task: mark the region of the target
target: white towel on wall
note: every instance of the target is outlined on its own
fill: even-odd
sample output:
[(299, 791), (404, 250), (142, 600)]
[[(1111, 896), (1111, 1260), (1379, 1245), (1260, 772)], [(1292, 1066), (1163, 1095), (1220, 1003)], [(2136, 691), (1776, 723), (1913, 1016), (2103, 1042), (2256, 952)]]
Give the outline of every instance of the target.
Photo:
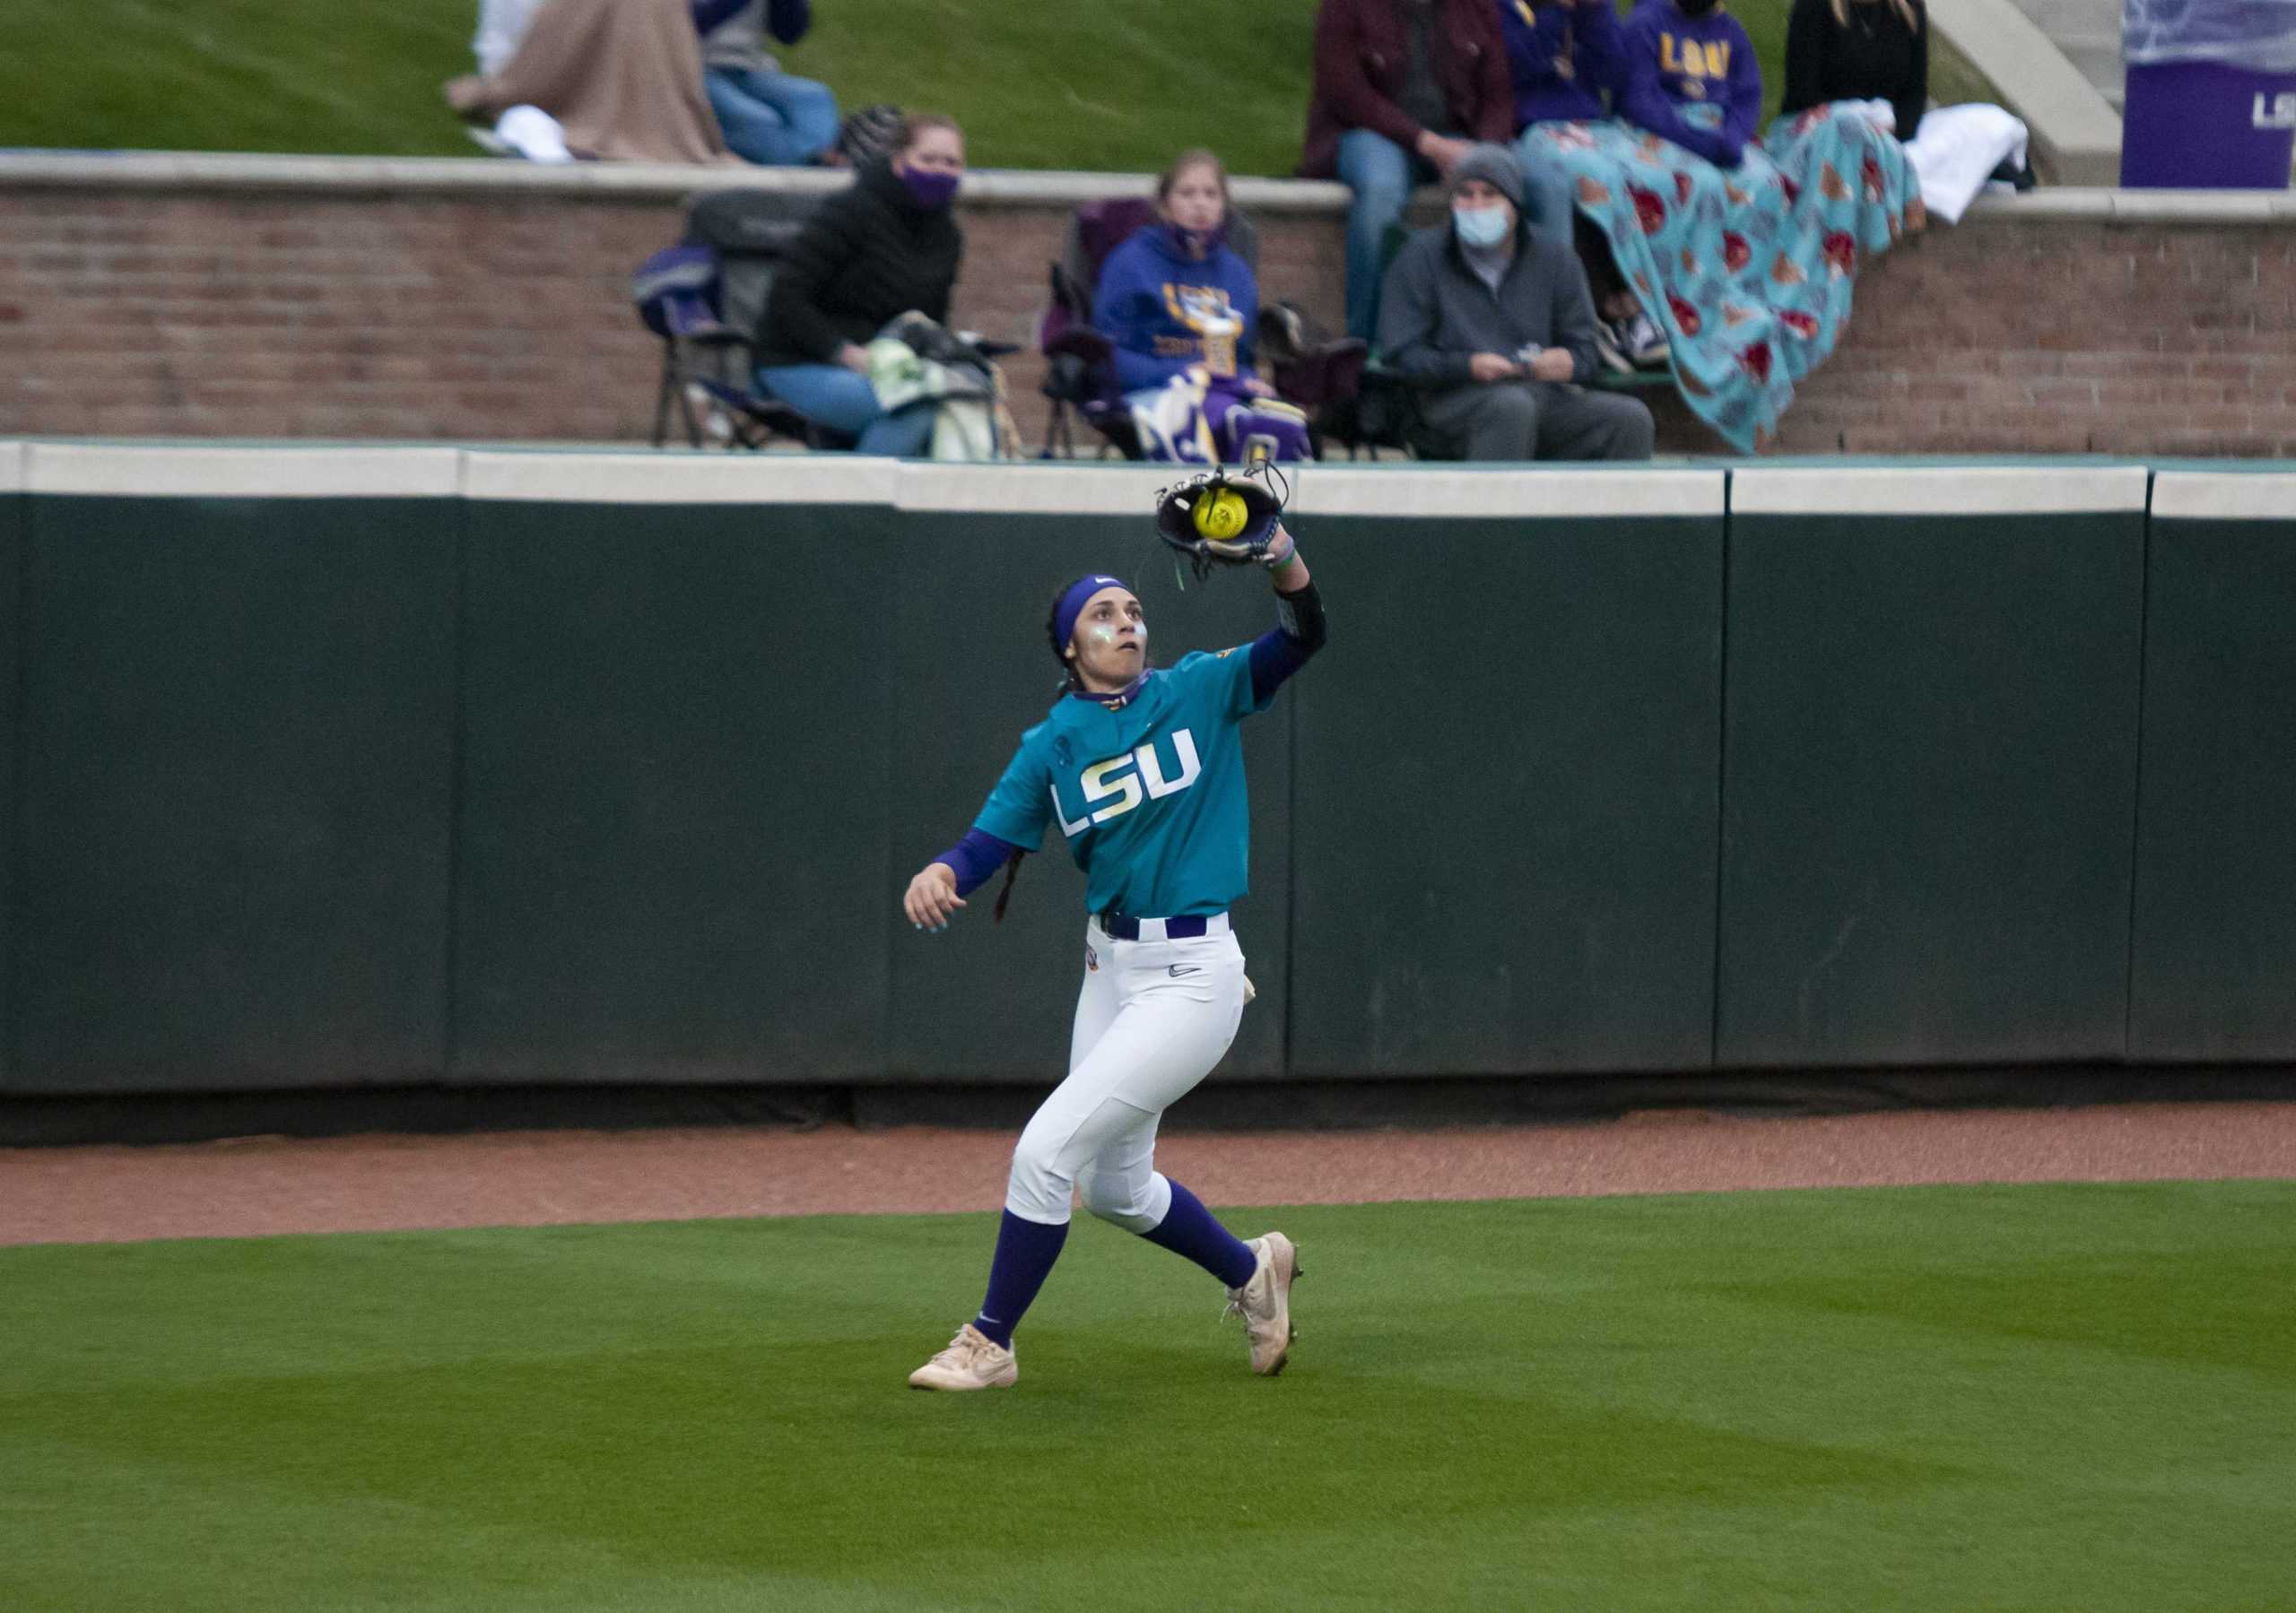
[[(2021, 169), (2027, 160), (2029, 132), (2023, 121), (2000, 107), (1984, 103), (1970, 103), (1928, 110), (1922, 117), (1916, 138), (1904, 146), (1918, 179), (1925, 205), (1930, 215), (1955, 224), (1997, 167), (2005, 160)], [(1894, 113), (1889, 102), (1877, 100), (1850, 103), (1884, 128), (1894, 132)]]

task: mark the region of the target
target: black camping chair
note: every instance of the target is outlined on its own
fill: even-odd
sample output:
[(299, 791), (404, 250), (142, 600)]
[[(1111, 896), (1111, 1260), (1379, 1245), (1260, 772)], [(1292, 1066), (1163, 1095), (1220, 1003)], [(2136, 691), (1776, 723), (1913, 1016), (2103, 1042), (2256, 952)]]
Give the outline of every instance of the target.
[[(1348, 398), (1326, 412), (1322, 436), (1345, 447), (1352, 462), (1361, 451), (1376, 463), (1382, 448), (1396, 448), (1408, 456), (1434, 457), (1421, 433), (1415, 390), (1392, 372), (1382, 367), (1375, 351), (1361, 372), (1357, 387)], [(1383, 288), (1387, 270), (1413, 232), (1401, 221), (1390, 224), (1382, 238), (1378, 277)], [(1377, 297), (1375, 292), (1373, 325), (1376, 329)]]
[[(1112, 343), (1090, 324), (1100, 272), (1118, 247), (1157, 215), (1154, 202), (1144, 197), (1118, 197), (1083, 204), (1072, 213), (1065, 231), (1060, 259), (1050, 265), (1051, 300), (1038, 326), (1038, 343), (1047, 360), (1042, 392), (1052, 402), (1041, 457), (1074, 457), (1074, 419), (1080, 419), (1101, 438), (1096, 456), (1104, 457), (1112, 449), (1129, 460), (1145, 457), (1117, 377)], [(1320, 418), (1352, 395), (1367, 350), (1360, 341), (1324, 343), (1267, 368), (1278, 397), (1309, 414), (1311, 447), (1321, 456)], [(1257, 231), (1248, 216), (1231, 209), (1226, 243), (1257, 273)], [(1270, 310), (1264, 304), (1260, 336), (1268, 333)]]
[(815, 199), (755, 188), (707, 192), (690, 203), (684, 240), (649, 257), (632, 278), (632, 295), (641, 319), (665, 344), (651, 438), (654, 447), (665, 446), (674, 408), (682, 421), (689, 446), (700, 448), (709, 436), (738, 447), (759, 449), (778, 437), (816, 449), (851, 448), (855, 438), (819, 425), (755, 387), (753, 346), (777, 270)]

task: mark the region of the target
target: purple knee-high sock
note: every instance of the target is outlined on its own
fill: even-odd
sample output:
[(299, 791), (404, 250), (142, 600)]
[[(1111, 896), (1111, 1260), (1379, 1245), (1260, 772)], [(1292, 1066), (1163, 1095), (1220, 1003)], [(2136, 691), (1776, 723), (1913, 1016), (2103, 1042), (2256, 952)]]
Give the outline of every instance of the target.
[(1161, 1224), (1143, 1235), (1150, 1242), (1174, 1252), (1201, 1266), (1231, 1288), (1241, 1288), (1251, 1279), (1257, 1262), (1252, 1250), (1223, 1227), (1193, 1193), (1177, 1182), (1169, 1182), (1172, 1202)]
[(1036, 1296), (1057, 1259), (1068, 1231), (1068, 1224), (1048, 1225), (1025, 1219), (1007, 1210), (1003, 1215), (984, 1303), (972, 1325), (1002, 1348), (1010, 1348), (1013, 1331)]

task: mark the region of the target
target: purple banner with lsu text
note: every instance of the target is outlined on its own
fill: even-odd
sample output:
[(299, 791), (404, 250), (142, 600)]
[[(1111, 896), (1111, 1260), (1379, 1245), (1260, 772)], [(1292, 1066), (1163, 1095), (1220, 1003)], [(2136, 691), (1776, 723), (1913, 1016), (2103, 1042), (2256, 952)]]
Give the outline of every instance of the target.
[(2120, 183), (2136, 187), (2286, 189), (2291, 182), (2292, 147), (2296, 147), (2296, 0), (2124, 0), (2123, 50), (2126, 69)]

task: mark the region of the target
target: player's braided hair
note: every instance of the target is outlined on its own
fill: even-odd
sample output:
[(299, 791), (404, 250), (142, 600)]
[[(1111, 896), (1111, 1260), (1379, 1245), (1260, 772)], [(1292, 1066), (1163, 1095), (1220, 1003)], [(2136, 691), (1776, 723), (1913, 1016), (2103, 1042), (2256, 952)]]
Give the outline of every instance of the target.
[[(1076, 664), (1068, 656), (1058, 632), (1059, 606), (1070, 585), (1065, 585), (1055, 595), (1048, 612), (1045, 628), (1047, 640), (1057, 660), (1061, 663), (1064, 679), (1063, 692), (1083, 688)], [(993, 908), (993, 920), (1001, 924), (1025, 851), (1015, 850), (1007, 860), (1004, 881)]]

